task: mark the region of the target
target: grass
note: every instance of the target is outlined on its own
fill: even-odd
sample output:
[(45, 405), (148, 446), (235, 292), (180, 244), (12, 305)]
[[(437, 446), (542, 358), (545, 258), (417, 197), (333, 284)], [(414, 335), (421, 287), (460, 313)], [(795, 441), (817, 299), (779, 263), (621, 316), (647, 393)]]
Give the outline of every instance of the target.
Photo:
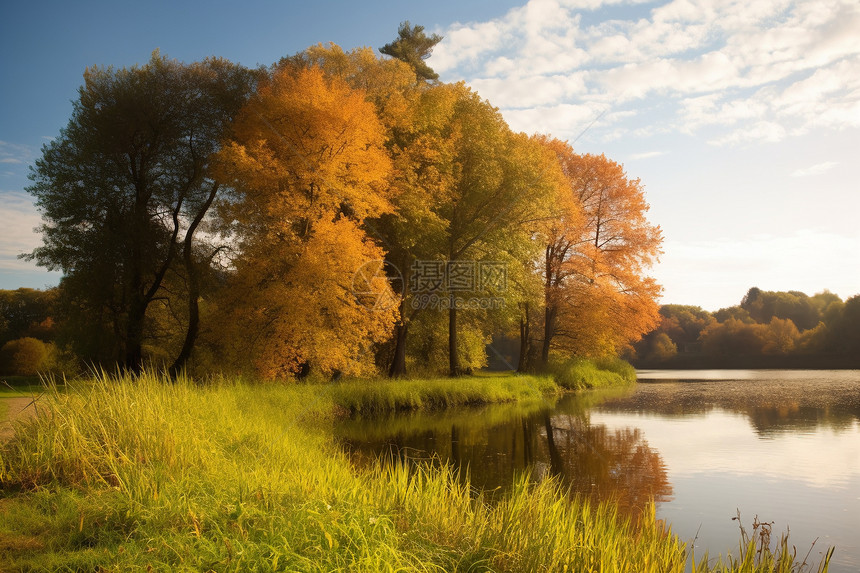
[(468, 405), (541, 400), (547, 393), (556, 393), (560, 390), (551, 378), (534, 376), (484, 375), (477, 377), (389, 380), (354, 380), (331, 386), (330, 395), (335, 404), (353, 414), (369, 415), (416, 410), (438, 409)]
[(636, 373), (634, 368), (627, 362), (617, 358), (586, 359), (576, 357), (563, 361), (550, 363), (550, 371), (557, 384), (561, 387), (570, 390), (579, 390), (592, 389), (633, 384), (636, 380)]
[[(0, 571), (579, 571), (683, 571), (688, 558), (683, 544), (655, 520), (653, 510), (635, 526), (610, 504), (591, 505), (580, 498), (571, 502), (553, 479), (534, 484), (519, 480), (508, 494), (492, 505), (467, 487), (450, 468), (382, 466), (356, 470), (334, 444), (331, 431), (339, 413), (394, 411), (406, 408), (433, 408), (482, 400), (522, 400), (551, 388), (545, 379), (526, 377), (491, 378), (485, 391), (478, 391), (475, 379), (282, 386), (241, 384), (225, 380), (202, 387), (183, 379), (173, 385), (151, 374), (135, 380), (102, 378), (69, 384), (64, 392), (49, 392), (40, 416), (19, 422), (16, 437), (0, 446)], [(789, 571), (793, 569), (743, 568), (719, 564), (719, 571)]]

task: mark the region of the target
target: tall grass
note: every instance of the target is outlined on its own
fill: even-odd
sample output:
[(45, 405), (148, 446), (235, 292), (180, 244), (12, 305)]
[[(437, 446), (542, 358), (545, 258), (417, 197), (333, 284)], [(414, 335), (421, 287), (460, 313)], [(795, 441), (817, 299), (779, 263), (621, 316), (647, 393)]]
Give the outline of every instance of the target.
[(620, 359), (612, 357), (595, 359), (589, 359), (574, 357), (564, 361), (557, 361), (550, 364), (549, 370), (557, 384), (564, 389), (575, 390), (593, 389), (603, 387), (628, 385), (634, 383), (636, 379), (636, 372), (632, 365)]
[[(570, 502), (552, 479), (534, 485), (522, 480), (497, 503), (490, 504), (462, 483), (451, 468), (382, 466), (356, 470), (335, 446), (330, 434), (337, 410), (376, 411), (367, 393), (383, 400), (379, 385), (280, 386), (239, 384), (224, 380), (201, 388), (184, 379), (172, 384), (153, 375), (133, 379), (99, 379), (71, 384), (64, 392), (50, 392), (38, 417), (18, 422), (16, 437), (0, 446), (0, 571), (44, 571), (143, 570), (176, 571), (683, 571), (687, 558), (684, 546), (654, 519), (653, 511), (637, 525), (619, 516), (613, 504), (590, 505), (581, 499)], [(425, 382), (422, 390), (408, 390), (399, 398), (384, 401), (387, 409), (402, 404), (438, 405), (456, 394), (453, 390), (432, 391), (433, 382)], [(500, 385), (495, 395), (505, 399), (526, 390)]]
[(496, 376), (394, 380), (353, 380), (330, 386), (330, 396), (337, 406), (341, 407), (353, 414), (372, 415), (413, 410), (437, 409), (458, 406), (522, 401), (527, 400), (540, 400), (547, 394), (557, 393), (559, 388), (550, 377), (500, 375)]

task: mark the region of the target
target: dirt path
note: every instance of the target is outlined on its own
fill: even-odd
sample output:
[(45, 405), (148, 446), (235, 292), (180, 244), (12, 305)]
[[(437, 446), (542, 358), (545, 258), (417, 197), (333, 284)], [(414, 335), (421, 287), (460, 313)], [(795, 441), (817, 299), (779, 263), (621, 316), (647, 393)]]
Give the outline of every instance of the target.
[(0, 441), (10, 438), (14, 435), (13, 421), (25, 416), (34, 416), (36, 411), (33, 402), (34, 398), (30, 396), (6, 398), (0, 400), (6, 408), (0, 409)]

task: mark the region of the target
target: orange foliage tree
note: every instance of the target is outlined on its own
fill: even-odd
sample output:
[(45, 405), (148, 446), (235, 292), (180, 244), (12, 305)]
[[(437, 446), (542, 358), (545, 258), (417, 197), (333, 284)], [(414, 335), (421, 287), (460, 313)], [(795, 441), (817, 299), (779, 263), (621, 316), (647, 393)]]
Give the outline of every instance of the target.
[(543, 143), (554, 150), (565, 174), (577, 211), (567, 210), (545, 230), (546, 243), (542, 265), (545, 291), (542, 344), (539, 365), (546, 366), (552, 348), (583, 356), (611, 354), (650, 331), (659, 321), (657, 299), (662, 288), (644, 272), (656, 261), (662, 240), (660, 228), (646, 221), (648, 207), (640, 180), (628, 178), (621, 165), (601, 155), (577, 155), (567, 142), (545, 138)]
[(312, 367), (327, 375), (336, 372), (360, 374), (372, 367), (372, 345), (388, 338), (397, 310), (368, 302), (368, 297), (391, 297), (389, 283), (372, 267), (385, 256), (381, 248), (372, 242), (361, 227), (364, 220), (391, 211), (387, 181), (391, 163), (384, 149), (384, 130), (364, 93), (314, 67), (282, 66), (273, 72), (236, 119), (231, 137), (218, 156), (218, 173), (237, 191), (232, 199), (219, 207), (225, 230), (239, 238), (239, 254), (233, 259), (234, 273), (223, 304), (225, 324), (234, 328), (233, 342), (245, 356), (252, 356), (258, 372), (267, 377), (285, 377)]

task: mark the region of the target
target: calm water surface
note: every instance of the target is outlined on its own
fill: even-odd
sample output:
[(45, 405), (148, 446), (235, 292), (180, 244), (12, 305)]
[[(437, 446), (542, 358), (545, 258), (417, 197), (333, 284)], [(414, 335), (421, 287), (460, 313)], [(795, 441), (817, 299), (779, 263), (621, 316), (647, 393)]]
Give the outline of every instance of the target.
[(639, 371), (640, 382), (635, 388), (565, 397), (555, 402), (518, 406), (506, 405), (368, 420), (349, 420), (338, 429), (344, 444), (359, 463), (384, 455), (406, 460), (427, 460), (436, 457), (468, 470), (472, 486), (501, 492), (523, 471), (537, 481), (550, 474), (558, 475), (577, 492), (599, 499), (614, 497), (633, 514), (651, 498), (657, 501), (658, 517), (666, 520), (683, 540), (694, 543), (696, 555), (736, 552), (740, 533), (734, 517), (739, 513), (748, 532), (754, 517), (773, 524), (774, 534), (790, 529), (792, 543), (802, 557), (818, 537), (810, 559), (816, 561), (828, 545), (837, 546), (830, 570), (835, 573), (860, 572), (860, 371), (705, 370), (701, 371)]

